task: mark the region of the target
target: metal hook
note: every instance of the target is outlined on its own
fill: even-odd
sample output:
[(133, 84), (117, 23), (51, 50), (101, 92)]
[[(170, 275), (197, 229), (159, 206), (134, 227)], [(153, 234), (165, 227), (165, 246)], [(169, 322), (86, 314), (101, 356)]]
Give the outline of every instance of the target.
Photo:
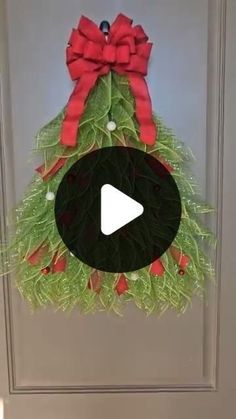
[(99, 28), (100, 28), (100, 29), (104, 34), (106, 37), (109, 33), (110, 29), (110, 23), (108, 21), (104, 20), (105, 21), (102, 21)]

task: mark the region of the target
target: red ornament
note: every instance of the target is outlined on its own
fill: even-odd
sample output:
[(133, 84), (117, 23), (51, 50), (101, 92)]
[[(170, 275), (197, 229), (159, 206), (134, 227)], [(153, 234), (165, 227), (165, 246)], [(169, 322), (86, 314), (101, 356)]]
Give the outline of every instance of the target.
[(45, 275), (49, 274), (50, 272), (50, 267), (48, 266), (46, 267), (42, 269), (41, 268), (41, 272)]
[(88, 283), (88, 287), (89, 289), (94, 291), (98, 294), (99, 294), (101, 290), (101, 286), (102, 280), (100, 273), (98, 271), (94, 271), (91, 275)]
[(185, 271), (182, 269), (180, 269), (178, 273), (179, 273), (180, 276), (184, 276), (185, 275)]
[(121, 274), (115, 288), (119, 296), (125, 293), (129, 288), (127, 280), (124, 274)]
[(151, 266), (150, 273), (157, 276), (163, 276), (163, 275), (165, 271), (165, 269), (160, 259), (157, 259), (157, 260), (153, 262)]
[(54, 255), (52, 262), (52, 273), (57, 273), (64, 272), (66, 270), (66, 266), (67, 262), (66, 257), (63, 255), (62, 255), (58, 257), (58, 253), (57, 251)]

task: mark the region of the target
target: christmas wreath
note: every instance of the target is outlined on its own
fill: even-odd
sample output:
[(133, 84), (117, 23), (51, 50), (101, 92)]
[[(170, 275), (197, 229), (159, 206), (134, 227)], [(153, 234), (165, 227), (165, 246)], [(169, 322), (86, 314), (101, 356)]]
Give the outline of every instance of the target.
[[(203, 296), (206, 278), (213, 277), (213, 269), (206, 250), (206, 244), (212, 246), (215, 238), (201, 220), (203, 214), (211, 212), (212, 208), (201, 200), (193, 178), (187, 176), (188, 166), (192, 161), (192, 154), (163, 123), (161, 119), (152, 114), (151, 100), (145, 78), (152, 45), (141, 26), (133, 26), (131, 19), (120, 14), (111, 26), (105, 23), (101, 29), (93, 22), (82, 15), (78, 28), (73, 30), (67, 48), (67, 63), (70, 74), (76, 85), (67, 105), (56, 118), (40, 130), (36, 138), (37, 151), (45, 158), (43, 164), (36, 169), (36, 173), (15, 213), (13, 223), (14, 227), (8, 244), (3, 247), (3, 258), (2, 273), (15, 271), (17, 286), (23, 296), (34, 307), (52, 305), (63, 310), (70, 310), (76, 306), (84, 313), (99, 310), (113, 311), (120, 314), (125, 304), (131, 301), (139, 308), (148, 313), (164, 311), (169, 308), (183, 313), (194, 295)], [(166, 252), (149, 266), (134, 272), (115, 273), (98, 271), (80, 261), (70, 253), (59, 235), (55, 221), (54, 200), (60, 183), (72, 165), (86, 154), (94, 150), (114, 146), (133, 147), (149, 153), (161, 162), (174, 178), (180, 192), (182, 209), (180, 226), (174, 241)], [(68, 182), (73, 182), (73, 177), (68, 176)]]

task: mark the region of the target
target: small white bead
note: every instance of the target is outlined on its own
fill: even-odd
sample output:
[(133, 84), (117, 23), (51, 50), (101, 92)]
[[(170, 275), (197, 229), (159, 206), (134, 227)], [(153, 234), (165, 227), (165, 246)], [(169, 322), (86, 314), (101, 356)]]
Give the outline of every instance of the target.
[(51, 201), (53, 201), (55, 198), (55, 194), (54, 193), (49, 191), (50, 192), (47, 192), (46, 196), (46, 200)]
[(135, 281), (139, 280), (138, 279), (138, 274), (134, 272), (132, 274), (131, 272), (130, 279), (130, 280)]
[(75, 257), (75, 255), (71, 252), (70, 251), (70, 256), (73, 257)]
[(117, 128), (117, 126), (115, 122), (113, 121), (109, 121), (107, 124), (107, 130), (111, 132), (116, 130)]

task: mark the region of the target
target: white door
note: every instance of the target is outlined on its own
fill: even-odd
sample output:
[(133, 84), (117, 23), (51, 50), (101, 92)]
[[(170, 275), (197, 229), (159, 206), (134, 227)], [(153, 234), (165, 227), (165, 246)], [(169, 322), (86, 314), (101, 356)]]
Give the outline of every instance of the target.
[(104, 19), (112, 20), (120, 11), (142, 23), (154, 44), (148, 80), (155, 110), (185, 143), (191, 146), (196, 157), (194, 170), (207, 200), (218, 208), (211, 227), (217, 230), (218, 244), (215, 260), (218, 284), (210, 286), (207, 304), (194, 299), (192, 307), (182, 317), (168, 312), (160, 318), (153, 316), (148, 318), (131, 305), (122, 318), (114, 315), (100, 314), (84, 316), (75, 311), (69, 315), (46, 309), (32, 314), (15, 289), (13, 277), (7, 277), (1, 282), (0, 295), (0, 389), (5, 419), (95, 419), (121, 418), (148, 419), (210, 419), (233, 418), (236, 405), (235, 362), (236, 344), (235, 217), (236, 209), (234, 172), (236, 149), (235, 111), (236, 107), (236, 4), (235, 0), (37, 0), (0, 0), (1, 151), (1, 233), (4, 238), (6, 228), (5, 215), (22, 193), (33, 173), (34, 163), (28, 163), (35, 133), (64, 106), (72, 87), (64, 61), (64, 51), (71, 27), (75, 26), (82, 13), (99, 22)]

